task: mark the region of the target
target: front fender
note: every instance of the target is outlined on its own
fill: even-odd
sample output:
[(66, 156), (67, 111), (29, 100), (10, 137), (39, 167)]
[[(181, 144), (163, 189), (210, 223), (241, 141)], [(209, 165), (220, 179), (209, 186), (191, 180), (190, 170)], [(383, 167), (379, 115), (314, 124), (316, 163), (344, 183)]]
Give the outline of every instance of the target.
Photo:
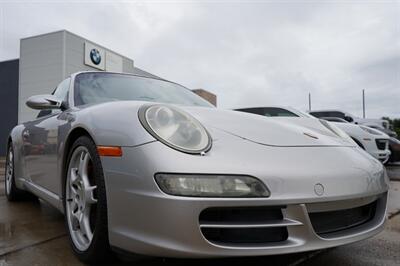
[[(25, 170), (24, 149), (23, 144), (22, 133), (25, 128), (26, 127), (22, 124), (15, 126), (11, 131), (9, 135), (9, 137), (11, 140), (11, 144), (13, 148), (14, 154), (14, 173), (16, 185), (18, 188), (22, 188), (22, 183), (20, 182), (20, 178), (24, 178), (26, 177)], [(7, 141), (7, 148), (9, 144)]]
[(99, 104), (84, 108), (72, 110), (70, 113), (71, 118), (68, 118), (72, 121), (70, 131), (77, 127), (80, 127), (86, 130), (92, 137), (97, 145), (114, 146), (122, 146), (129, 147), (141, 145), (155, 140), (144, 128), (141, 124), (138, 117), (138, 110), (143, 103), (141, 102), (111, 102), (107, 103)]

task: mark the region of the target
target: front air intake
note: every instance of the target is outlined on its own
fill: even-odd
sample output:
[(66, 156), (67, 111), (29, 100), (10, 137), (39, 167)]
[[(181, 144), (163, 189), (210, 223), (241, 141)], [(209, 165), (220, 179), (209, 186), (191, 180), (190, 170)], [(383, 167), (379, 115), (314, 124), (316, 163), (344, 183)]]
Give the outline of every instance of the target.
[(275, 207), (266, 207), (231, 207), (209, 208), (202, 211), (199, 218), (200, 228), (204, 237), (211, 242), (219, 244), (227, 245), (231, 244), (240, 245), (250, 244), (255, 245), (268, 245), (268, 243), (274, 243), (284, 241), (288, 239), (288, 235), (287, 226), (296, 225), (302, 223), (288, 219), (283, 218), (282, 211), (283, 206)]
[(372, 203), (362, 206), (354, 208), (339, 210), (332, 211), (318, 212), (309, 213), (310, 219), (315, 232), (319, 235), (325, 237), (329, 237), (330, 234), (346, 230), (357, 227), (370, 221), (374, 218), (376, 210), (377, 205), (377, 201), (372, 202)]

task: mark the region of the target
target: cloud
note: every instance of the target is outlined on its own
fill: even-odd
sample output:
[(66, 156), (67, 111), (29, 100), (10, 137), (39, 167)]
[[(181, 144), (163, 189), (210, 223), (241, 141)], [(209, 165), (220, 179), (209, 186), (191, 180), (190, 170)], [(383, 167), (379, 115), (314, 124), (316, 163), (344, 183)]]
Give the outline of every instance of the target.
[(0, 58), (18, 57), (18, 38), (64, 28), (95, 41), (134, 59), (136, 65), (156, 74), (192, 88), (205, 88), (217, 94), (220, 108), (230, 108), (257, 105), (289, 105), (305, 110), (308, 104), (308, 92), (312, 94), (314, 109), (339, 108), (361, 116), (361, 91), (365, 88), (367, 97), (367, 115), (371, 117), (400, 116), (398, 105), (400, 98), (400, 2), (328, 2), (322, 3), (293, 1), (271, 2), (252, 1), (248, 2), (179, 2), (174, 3), (168, 2), (118, 3), (93, 3), (89, 2), (68, 4), (60, 3), (0, 4), (2, 36)]

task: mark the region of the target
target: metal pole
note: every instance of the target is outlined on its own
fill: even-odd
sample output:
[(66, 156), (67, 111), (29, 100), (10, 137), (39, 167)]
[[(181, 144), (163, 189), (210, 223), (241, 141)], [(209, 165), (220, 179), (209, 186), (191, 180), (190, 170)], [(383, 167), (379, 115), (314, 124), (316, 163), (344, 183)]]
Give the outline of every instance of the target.
[(311, 94), (310, 92), (308, 96), (309, 104), (309, 111), (311, 111)]
[(363, 118), (365, 118), (365, 91), (363, 88), (362, 93), (362, 98), (363, 112)]

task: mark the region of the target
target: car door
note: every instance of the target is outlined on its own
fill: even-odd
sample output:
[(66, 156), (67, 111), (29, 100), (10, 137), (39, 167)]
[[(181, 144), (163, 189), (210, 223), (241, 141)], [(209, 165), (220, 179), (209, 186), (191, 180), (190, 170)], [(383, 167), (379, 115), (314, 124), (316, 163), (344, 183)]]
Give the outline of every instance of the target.
[[(39, 186), (53, 193), (58, 194), (59, 190), (58, 165), (58, 127), (67, 122), (63, 119), (60, 119), (62, 111), (59, 109), (54, 109), (52, 110), (42, 110), (39, 114), (36, 120), (31, 121), (24, 123), (25, 129), (22, 134), (23, 135), (26, 172), (28, 175), (27, 179), (31, 181), (35, 185)], [(70, 83), (70, 77), (59, 84), (53, 93), (57, 98), (63, 101), (67, 101)]]

